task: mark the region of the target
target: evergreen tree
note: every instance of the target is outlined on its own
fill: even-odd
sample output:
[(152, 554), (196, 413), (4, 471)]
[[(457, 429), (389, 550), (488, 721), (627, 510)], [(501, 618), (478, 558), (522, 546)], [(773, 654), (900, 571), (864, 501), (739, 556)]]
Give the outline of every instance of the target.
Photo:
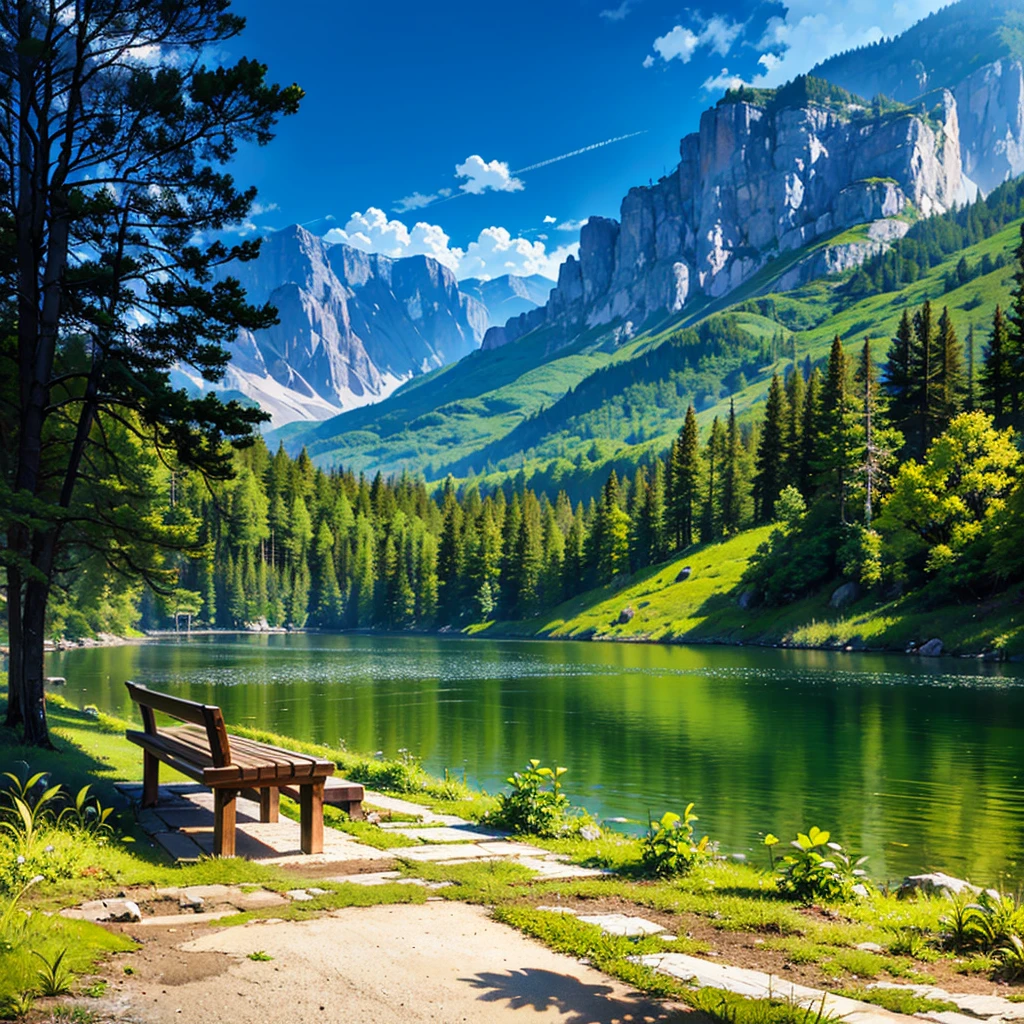
[(785, 392), (778, 374), (773, 374), (769, 387), (764, 416), (756, 457), (756, 473), (754, 481), (755, 516), (761, 522), (771, 522), (775, 516), (775, 504), (784, 485), (787, 446), (786, 427), (788, 416)]
[(741, 463), (742, 449), (740, 433), (737, 425), (734, 401), (731, 401), (726, 437), (724, 457), (721, 474), (722, 480), (722, 530), (727, 535), (731, 535), (739, 531), (742, 525), (743, 493), (743, 484)]
[(669, 456), (668, 513), (670, 524), (670, 535), (677, 551), (693, 544), (695, 525), (695, 510), (697, 506), (700, 481), (699, 431), (694, 406), (689, 404), (683, 426)]
[(983, 365), (979, 380), (979, 393), (982, 406), (993, 415), (996, 427), (1001, 430), (1008, 425), (1010, 408), (1009, 398), (1010, 382), (1008, 325), (1001, 307), (997, 305), (994, 312), (990, 340), (983, 353)]
[(943, 431), (963, 408), (966, 389), (962, 348), (956, 333), (948, 307), (944, 307), (938, 323), (938, 332), (937, 345), (941, 363), (938, 385), (937, 414), (939, 428)]
[(786, 381), (786, 410), (787, 414), (785, 430), (786, 447), (783, 478), (784, 486), (792, 485), (799, 488), (803, 432), (803, 418), (806, 387), (804, 378), (794, 359), (792, 370)]
[(617, 476), (613, 468), (602, 492), (602, 499), (598, 506), (594, 533), (600, 538), (597, 550), (597, 569), (599, 582), (606, 583), (629, 570), (629, 536), (630, 528), (629, 517), (620, 506), (620, 490)]
[(846, 522), (847, 502), (851, 471), (856, 464), (854, 426), (855, 406), (850, 387), (850, 369), (848, 360), (840, 339), (836, 334), (832, 344), (824, 386), (822, 391), (821, 422), (816, 467), (819, 477), (819, 486), (827, 497), (836, 503), (839, 522)]
[(1024, 223), (1021, 223), (1021, 241), (1015, 252), (1014, 286), (1011, 293), (1011, 302), (1006, 314), (1006, 336), (1004, 369), (1009, 407), (1009, 423), (1016, 430), (1020, 430), (1024, 424), (1021, 417), (1024, 410)]
[(705, 462), (707, 469), (706, 495), (702, 517), (701, 536), (702, 540), (709, 540), (721, 536), (723, 519), (722, 506), (722, 479), (727, 446), (727, 434), (717, 415), (713, 421), (707, 445)]
[(914, 407), (913, 424), (909, 432), (909, 453), (914, 457), (921, 457), (940, 429), (942, 413), (941, 394), (941, 354), (937, 345), (935, 318), (930, 300), (926, 299), (921, 308), (914, 316), (914, 344), (912, 352), (912, 370)]
[(462, 513), (455, 495), (454, 485), (450, 478), (445, 485), (442, 529), (438, 550), (438, 565), (437, 570), (438, 584), (439, 612), (445, 623), (456, 622), (461, 613), (461, 592), (463, 577)]
[(802, 417), (802, 433), (798, 472), (795, 485), (805, 499), (809, 501), (813, 495), (815, 487), (815, 468), (822, 424), (822, 404), (821, 400), (822, 384), (820, 371), (815, 367), (808, 378)]
[(916, 409), (915, 386), (915, 337), (913, 323), (909, 311), (904, 308), (896, 335), (891, 341), (883, 374), (882, 386), (886, 396), (889, 419), (893, 427), (902, 433), (909, 444), (914, 431)]

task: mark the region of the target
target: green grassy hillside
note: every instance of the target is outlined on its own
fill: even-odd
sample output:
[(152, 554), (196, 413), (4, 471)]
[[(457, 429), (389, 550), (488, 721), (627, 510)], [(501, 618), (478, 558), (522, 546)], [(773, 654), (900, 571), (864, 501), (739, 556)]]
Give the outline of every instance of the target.
[[(650, 325), (625, 344), (617, 339), (619, 324), (592, 329), (563, 349), (551, 330), (541, 330), (498, 350), (475, 353), (458, 363), (410, 383), (381, 404), (359, 409), (314, 426), (284, 428), (278, 435), (292, 451), (305, 444), (317, 464), (388, 474), (407, 469), (433, 479), (472, 476), (491, 487), (524, 470), (533, 488), (553, 494), (563, 487), (577, 500), (597, 491), (611, 468), (628, 473), (654, 453), (663, 451), (680, 427), (687, 403), (696, 402), (701, 426), (726, 413), (732, 400), (742, 421), (762, 402), (772, 374), (785, 368), (792, 350), (800, 361), (822, 362), (836, 333), (852, 348), (869, 336), (877, 341), (874, 357), (881, 362), (903, 309), (928, 299), (949, 307), (961, 338), (973, 324), (979, 356), (994, 305), (1008, 300), (1012, 272), (1004, 266), (947, 292), (947, 278), (962, 258), (975, 267), (984, 257), (1010, 253), (1019, 236), (1019, 220), (991, 237), (947, 256), (911, 285), (853, 300), (848, 276), (818, 280), (784, 294), (771, 289), (803, 252), (778, 258), (725, 299), (693, 305), (682, 318)], [(726, 324), (729, 342), (722, 352), (697, 362), (691, 337)], [(776, 359), (762, 357), (774, 340)]]
[[(585, 593), (538, 618), (517, 622), (499, 622), (471, 628), (468, 632), (518, 636), (631, 641), (786, 645), (800, 647), (905, 650), (909, 645), (939, 636), (950, 653), (975, 654), (998, 649), (1007, 655), (1024, 654), (1024, 611), (1019, 587), (978, 603), (932, 607), (921, 593), (886, 601), (868, 597), (840, 611), (830, 608), (831, 588), (781, 607), (743, 609), (739, 602), (746, 588), (741, 580), (750, 558), (772, 529), (764, 526), (714, 544), (696, 546), (681, 556), (606, 586)], [(692, 568), (689, 579), (676, 581), (683, 566)], [(632, 609), (632, 619), (621, 621), (623, 610)]]

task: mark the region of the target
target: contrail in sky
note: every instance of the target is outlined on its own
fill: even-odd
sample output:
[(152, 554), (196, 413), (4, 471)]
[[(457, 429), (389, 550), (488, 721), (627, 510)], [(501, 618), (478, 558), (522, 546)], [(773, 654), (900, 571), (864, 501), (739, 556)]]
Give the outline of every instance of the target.
[(645, 130), (616, 137), (581, 148), (562, 155), (539, 162), (511, 172), (514, 175), (530, 172), (550, 165), (609, 145), (614, 143), (635, 137), (647, 133)]

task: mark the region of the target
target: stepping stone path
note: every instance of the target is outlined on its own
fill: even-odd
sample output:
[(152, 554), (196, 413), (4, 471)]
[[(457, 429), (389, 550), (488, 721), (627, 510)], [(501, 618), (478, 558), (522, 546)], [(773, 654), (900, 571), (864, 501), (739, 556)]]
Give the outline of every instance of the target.
[[(266, 864), (312, 866), (353, 865), (365, 862), (402, 860), (456, 864), (487, 860), (507, 860), (520, 863), (548, 879), (597, 877), (608, 872), (568, 864), (564, 857), (525, 843), (510, 840), (508, 836), (453, 815), (437, 814), (418, 804), (369, 790), (364, 802), (379, 813), (416, 819), (412, 821), (380, 822), (380, 827), (409, 839), (411, 845), (383, 850), (359, 842), (352, 836), (335, 828), (324, 828), (324, 853), (310, 856), (301, 853), (299, 823), (282, 816), (278, 823), (261, 823), (255, 802), (240, 801), (237, 812), (237, 850), (239, 857)], [(213, 852), (213, 794), (195, 783), (161, 785), (157, 807), (138, 811), (138, 822), (151, 839), (177, 861), (194, 861)], [(143, 787), (136, 783), (122, 783), (116, 786), (123, 797), (138, 805)]]
[(922, 1012), (914, 1015), (944, 1024), (976, 1024), (980, 1019), (994, 1023), (1001, 1021), (1024, 1021), (1024, 1003), (1013, 1002), (998, 995), (966, 994), (951, 993), (941, 988), (929, 985), (909, 985), (887, 982), (876, 982), (868, 988), (885, 988), (911, 992), (919, 997), (956, 1004), (960, 1012)]

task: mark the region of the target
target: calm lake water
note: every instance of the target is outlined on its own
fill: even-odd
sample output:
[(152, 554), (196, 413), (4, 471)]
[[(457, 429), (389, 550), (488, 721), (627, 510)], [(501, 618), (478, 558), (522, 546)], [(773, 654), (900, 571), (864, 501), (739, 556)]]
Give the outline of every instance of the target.
[(511, 770), (533, 757), (567, 766), (566, 788), (573, 801), (601, 816), (640, 819), (696, 801), (701, 827), (727, 851), (763, 859), (759, 839), (767, 830), (789, 839), (799, 827), (831, 827), (838, 841), (868, 855), (871, 875), (892, 880), (911, 870), (941, 869), (986, 883), (1024, 881), (1024, 666), (988, 666), (971, 661), (742, 648), (501, 641), (379, 636), (276, 635), (204, 638), (51, 655), (48, 671), (68, 677), (67, 697), (128, 718), (136, 717), (123, 685), (126, 679), (224, 708), (227, 722), (271, 728), (293, 736), (393, 755), (405, 747), (437, 775), (446, 768), (493, 793)]

